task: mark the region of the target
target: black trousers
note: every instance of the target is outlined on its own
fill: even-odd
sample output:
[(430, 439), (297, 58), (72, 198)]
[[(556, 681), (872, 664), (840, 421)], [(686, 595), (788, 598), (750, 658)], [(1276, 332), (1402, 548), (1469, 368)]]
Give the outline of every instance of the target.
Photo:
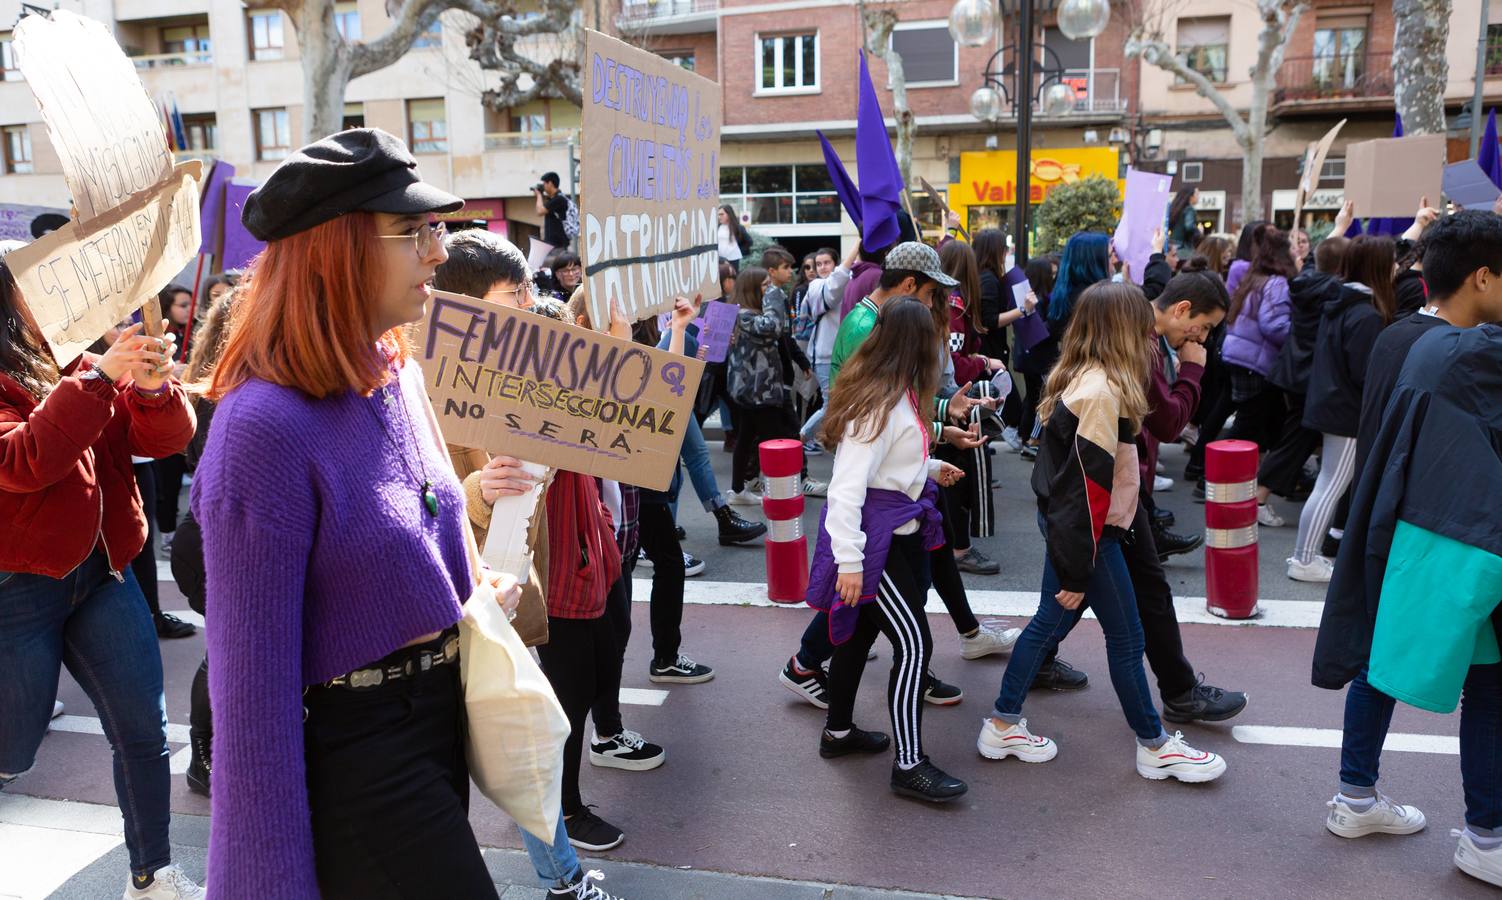
[(579, 779), (583, 744), (587, 734), (586, 720), (592, 708), (607, 698), (614, 698), (617, 703), (620, 685), (622, 652), (608, 614), (591, 619), (568, 619), (549, 616), (549, 642), (537, 648), (540, 663), (570, 721), (571, 730), (565, 746), (562, 788), (562, 807), (565, 815), (571, 816), (584, 811)]
[[(1157, 553), (1146, 507), (1139, 504), (1127, 538), (1121, 542), (1121, 549), (1132, 581), (1144, 634), (1146, 659), (1157, 680), (1161, 696), (1166, 699), (1182, 696), (1196, 685), (1195, 671), (1184, 654), (1180, 630), (1173, 604), (1173, 595)], [(1057, 655), (1057, 643), (1044, 663), (1046, 667)]]
[(919, 534), (894, 536), (876, 599), (861, 605), (855, 633), (848, 641), (836, 647), (830, 668), (827, 728), (836, 731), (852, 728), (855, 698), (867, 660), (867, 654), (878, 633), (886, 636), (893, 649), (893, 661), (888, 680), (888, 704), (893, 727), (896, 762), (912, 766), (922, 759), (921, 731), (926, 675), (934, 646), (924, 611), (928, 582), (928, 552), (923, 547)]
[(326, 898), (418, 898), (441, 897), (490, 898), (498, 897), (467, 817), (469, 778), (464, 749), (464, 716), (458, 664), (448, 664), (366, 692), (313, 688), (306, 693), (305, 754), (316, 866), (321, 895)]
[(650, 616), (654, 662), (661, 665), (670, 664), (676, 660), (680, 649), (684, 599), (685, 567), (682, 548), (676, 533), (676, 525), (669, 507), (666, 503), (642, 502), (639, 514), (641, 547), (653, 564)]
[(1018, 429), (1020, 438), (1025, 442), (1029, 441), (1036, 421), (1037, 409), (1040, 400), (1044, 382), (1043, 376), (1030, 373), (1022, 373), (1023, 382), (1026, 396), (1022, 402), (1022, 407)]
[(940, 459), (956, 466), (964, 472), (965, 477), (955, 484), (940, 488), (945, 500), (944, 518), (948, 525), (952, 549), (967, 550), (970, 546), (972, 537), (987, 537), (994, 533), (995, 516), (993, 490), (990, 484), (992, 468), (986, 445), (970, 450), (961, 450), (946, 444), (939, 447), (935, 454)]
[(173, 533), (178, 525), (180, 497), (183, 478), (187, 471), (187, 462), (184, 454), (180, 453), (171, 456), (155, 460), (151, 464), (155, 470), (157, 494), (155, 506), (145, 508), (149, 518), (154, 511), (157, 529), (163, 533)]
[(1302, 424), (1305, 407), (1305, 395), (1283, 391), (1284, 407), (1284, 418), (1278, 443), (1264, 455), (1258, 471), (1258, 484), (1270, 489), (1273, 493), (1286, 497), (1295, 493), (1302, 474), (1303, 464), (1321, 445), (1322, 437), (1319, 432), (1306, 428)]
[(1263, 388), (1250, 398), (1235, 404), (1236, 420), (1229, 432), (1227, 438), (1256, 442), (1264, 454), (1277, 444), (1280, 438), (1286, 411), (1283, 392), (1270, 384), (1264, 384)]
[[(607, 597), (605, 617), (618, 647), (617, 681), (619, 685), (624, 663), (624, 656), (632, 632), (631, 609), (631, 579), (635, 564), (634, 559), (628, 564), (623, 560), (622, 577), (612, 587)], [(602, 736), (612, 736), (620, 733), (624, 728), (617, 691), (597, 697), (591, 711), (595, 731)]]
[(155, 550), (157, 530), (156, 519), (153, 513), (156, 506), (157, 488), (153, 463), (135, 463), (133, 467), (148, 527), (147, 540), (141, 551), (131, 563), (131, 567), (146, 599), (153, 616), (158, 616), (161, 612), (159, 596)]
[[(759, 476), (759, 443), (766, 440), (781, 438), (796, 438), (800, 428), (787, 407), (747, 407), (736, 404), (732, 401), (736, 431), (736, 441), (732, 461), (732, 490), (738, 492), (744, 489), (745, 482)], [(804, 476), (807, 472), (805, 457), (803, 469)]]

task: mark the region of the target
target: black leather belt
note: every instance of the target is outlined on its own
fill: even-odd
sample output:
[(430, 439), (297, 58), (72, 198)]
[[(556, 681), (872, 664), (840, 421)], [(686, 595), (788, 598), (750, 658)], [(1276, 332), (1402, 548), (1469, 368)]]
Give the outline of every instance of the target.
[(355, 670), (317, 685), (322, 688), (362, 691), (374, 689), (428, 672), (434, 668), (458, 662), (459, 654), (459, 640), (457, 628), (449, 628), (433, 641), (394, 652), (373, 666)]

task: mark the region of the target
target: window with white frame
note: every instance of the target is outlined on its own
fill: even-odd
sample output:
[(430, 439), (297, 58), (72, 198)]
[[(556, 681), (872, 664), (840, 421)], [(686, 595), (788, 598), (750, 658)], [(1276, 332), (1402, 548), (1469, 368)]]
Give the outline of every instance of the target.
[(840, 220), (841, 207), (826, 167), (821, 164), (800, 165), (722, 166), (720, 170), (720, 202), (749, 215), (749, 223), (753, 225), (792, 225), (837, 224)]
[(32, 147), (29, 125), (12, 125), (0, 128), (0, 134), (3, 134), (3, 153), (4, 173), (9, 174), (29, 174), (33, 172)]
[(947, 21), (926, 21), (928, 22), (897, 23), (891, 32), (890, 48), (901, 56), (907, 87), (950, 86), (958, 84), (958, 47), (949, 31)]
[(361, 39), (361, 24), (356, 2), (352, 0), (343, 0), (334, 4), (334, 21), (337, 32), (347, 41), (357, 41)]
[(1199, 73), (1214, 83), (1224, 83), (1228, 76), (1228, 60), (1230, 37), (1230, 16), (1179, 19), (1177, 23), (1177, 44), (1179, 57), (1186, 67)]
[(819, 67), (818, 32), (772, 35), (758, 35), (757, 73), (757, 94), (791, 93), (813, 93), (819, 91)]
[(23, 80), (17, 61), (12, 40), (12, 31), (0, 32), (0, 80), (7, 81), (19, 81)]

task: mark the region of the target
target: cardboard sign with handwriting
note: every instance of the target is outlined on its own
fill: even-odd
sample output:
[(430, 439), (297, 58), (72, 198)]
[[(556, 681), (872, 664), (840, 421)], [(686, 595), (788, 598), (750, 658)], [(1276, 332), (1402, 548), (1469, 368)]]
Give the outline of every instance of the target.
[(703, 371), (703, 362), (476, 298), (436, 290), (417, 334), (416, 353), (445, 439), (453, 443), (661, 491), (669, 486)]
[(86, 226), (75, 221), (8, 255), (6, 259), (35, 319), (60, 365), (69, 363), (113, 325), (126, 318), (173, 279), (197, 254), (201, 241), (199, 209), (202, 162), (195, 160), (177, 164), (174, 180), (100, 216)]
[(720, 86), (658, 55), (586, 29), (583, 80), (580, 249), (592, 322), (602, 331), (608, 327), (610, 307), (617, 302), (630, 322), (671, 310), (676, 296), (719, 298), (718, 257), (719, 153), (722, 118)]
[(103, 23), (63, 10), (55, 10), (50, 16), (32, 15), (23, 17), (14, 29), (14, 45), (19, 69), (39, 106), (72, 196), (77, 220), (86, 225), (143, 192), (152, 190), (174, 179), (173, 158), (164, 133), (162, 119), (131, 63)]

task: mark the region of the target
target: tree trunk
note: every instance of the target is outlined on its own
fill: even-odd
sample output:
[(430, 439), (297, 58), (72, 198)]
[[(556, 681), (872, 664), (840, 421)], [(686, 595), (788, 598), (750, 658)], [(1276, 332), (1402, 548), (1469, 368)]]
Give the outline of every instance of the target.
[(1240, 221), (1246, 223), (1262, 219), (1264, 215), (1262, 196), (1263, 143), (1260, 137), (1242, 145), (1243, 152), (1242, 189), (1242, 206)]
[(1445, 133), (1444, 96), (1448, 75), (1446, 52), (1451, 10), (1451, 0), (1393, 0), (1395, 31), (1392, 59), (1396, 107), (1403, 120), (1405, 134)]
[(304, 80), (304, 143), (310, 143), (343, 129), (345, 90), (350, 79), (352, 63), (347, 44), (335, 27), (333, 16), (334, 4), (323, 0), (304, 0), (295, 26), (301, 51)]
[(914, 136), (916, 129), (916, 119), (907, 102), (905, 75), (901, 56), (892, 50), (884, 55), (888, 69), (893, 97), (893, 109), (897, 137), (895, 153), (905, 192), (909, 190), (912, 183), (911, 172)]

